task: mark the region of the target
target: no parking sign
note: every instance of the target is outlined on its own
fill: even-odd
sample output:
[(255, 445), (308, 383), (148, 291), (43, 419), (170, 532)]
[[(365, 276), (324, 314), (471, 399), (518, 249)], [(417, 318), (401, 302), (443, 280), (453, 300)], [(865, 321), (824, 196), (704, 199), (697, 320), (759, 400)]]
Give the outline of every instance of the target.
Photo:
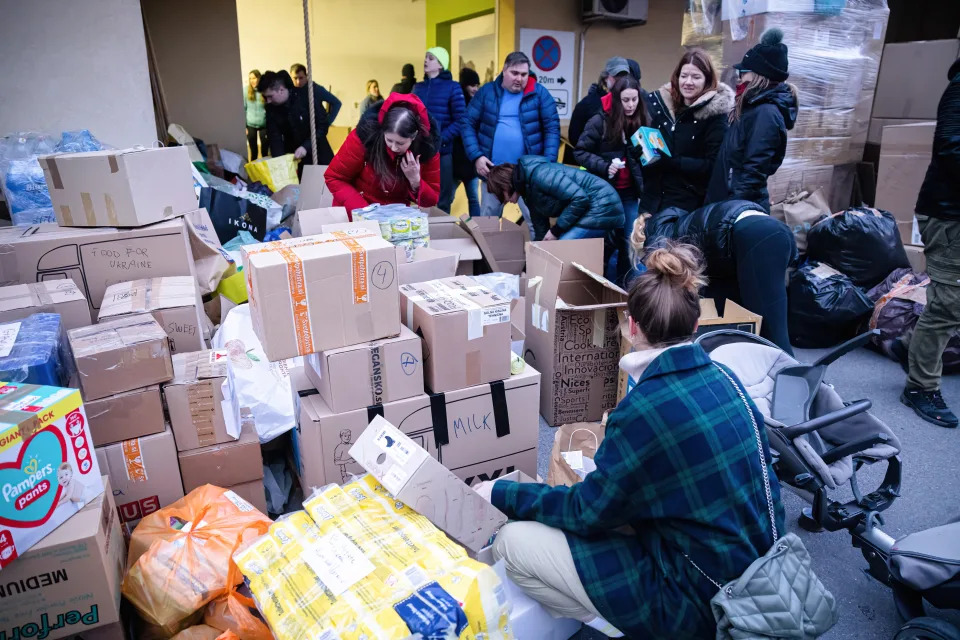
[(548, 89), (556, 101), (559, 118), (569, 118), (577, 99), (575, 87), (574, 62), (575, 34), (571, 32), (531, 29), (521, 29), (520, 38), (520, 49), (532, 60), (531, 72), (536, 74), (538, 82)]

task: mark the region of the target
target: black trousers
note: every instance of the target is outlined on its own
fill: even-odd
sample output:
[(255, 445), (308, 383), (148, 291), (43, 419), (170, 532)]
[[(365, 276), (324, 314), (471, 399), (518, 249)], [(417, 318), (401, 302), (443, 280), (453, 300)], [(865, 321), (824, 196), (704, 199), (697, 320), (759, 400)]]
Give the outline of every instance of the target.
[[(246, 126), (247, 138), (250, 150), (250, 161), (256, 160), (261, 155), (264, 157), (268, 156), (269, 146), (267, 136), (267, 131), (265, 127), (257, 128)], [(261, 154), (259, 154), (257, 144), (258, 132), (259, 136)]]

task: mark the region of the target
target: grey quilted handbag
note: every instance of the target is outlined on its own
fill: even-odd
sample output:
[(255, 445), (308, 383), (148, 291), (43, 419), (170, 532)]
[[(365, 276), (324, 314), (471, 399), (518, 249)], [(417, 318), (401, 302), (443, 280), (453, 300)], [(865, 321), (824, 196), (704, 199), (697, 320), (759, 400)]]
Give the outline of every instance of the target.
[(749, 413), (757, 441), (774, 544), (764, 555), (752, 563), (741, 576), (725, 585), (721, 585), (706, 574), (687, 556), (688, 561), (708, 580), (720, 590), (711, 600), (711, 608), (717, 624), (717, 640), (739, 640), (776, 638), (801, 639), (816, 638), (830, 629), (838, 621), (838, 613), (835, 599), (812, 570), (810, 555), (799, 538), (793, 532), (779, 538), (777, 529), (767, 466), (758, 425), (743, 392), (726, 371), (718, 367), (737, 390)]

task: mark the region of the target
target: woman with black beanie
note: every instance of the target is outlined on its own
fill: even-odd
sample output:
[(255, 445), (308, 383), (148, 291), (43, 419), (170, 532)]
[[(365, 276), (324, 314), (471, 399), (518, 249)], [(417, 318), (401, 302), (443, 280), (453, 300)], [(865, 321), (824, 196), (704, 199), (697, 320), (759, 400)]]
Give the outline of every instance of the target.
[[(479, 184), (479, 179), (476, 173), (475, 166), (466, 154), (461, 137), (457, 136), (454, 140), (453, 147), (453, 167), (454, 191), (460, 183), (463, 183), (467, 198), (470, 217), (480, 215)], [(477, 72), (471, 68), (465, 67), (460, 71), (459, 81), (463, 94), (466, 107), (480, 88), (480, 78)]]
[(741, 63), (734, 65), (739, 77), (734, 108), (730, 115), (730, 125), (716, 159), (706, 198), (706, 204), (732, 199), (752, 201), (764, 211), (769, 212), (770, 206), (767, 180), (780, 166), (786, 153), (787, 131), (793, 128), (797, 117), (798, 105), (796, 88), (789, 83), (787, 47), (782, 43), (783, 33), (778, 29), (769, 29), (761, 36), (761, 41), (746, 53)]

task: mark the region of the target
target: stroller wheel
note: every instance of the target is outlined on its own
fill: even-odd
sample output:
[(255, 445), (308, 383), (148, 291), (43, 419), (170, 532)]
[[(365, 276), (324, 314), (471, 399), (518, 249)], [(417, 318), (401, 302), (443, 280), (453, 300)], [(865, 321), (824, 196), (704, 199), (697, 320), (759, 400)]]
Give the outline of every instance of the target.
[(824, 528), (813, 518), (811, 507), (804, 507), (798, 519), (798, 525), (806, 531), (816, 533), (823, 532)]
[(960, 631), (952, 624), (943, 620), (930, 617), (918, 617), (907, 622), (900, 630), (893, 640), (960, 640)]

